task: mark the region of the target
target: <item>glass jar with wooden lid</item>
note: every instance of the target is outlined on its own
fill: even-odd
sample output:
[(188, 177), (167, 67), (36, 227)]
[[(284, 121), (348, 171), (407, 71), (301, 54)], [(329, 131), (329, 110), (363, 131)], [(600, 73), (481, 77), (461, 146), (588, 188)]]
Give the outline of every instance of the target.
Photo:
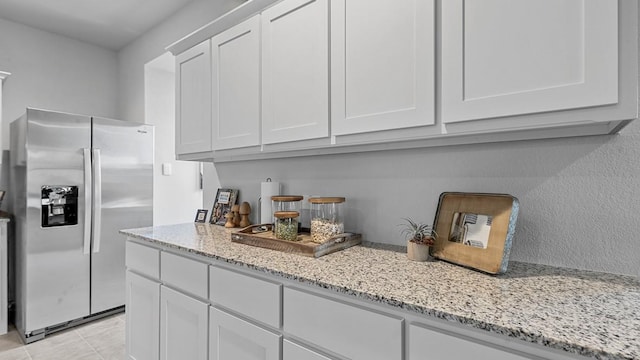
[(308, 199), (311, 207), (311, 217), (310, 226), (311, 240), (316, 243), (323, 243), (333, 236), (344, 233), (344, 209), (345, 197), (314, 197)]
[(295, 211), (276, 211), (274, 214), (275, 219), (274, 224), (274, 233), (276, 238), (278, 239), (290, 241), (296, 241), (298, 238), (298, 224), (299, 212)]
[(284, 211), (294, 211), (300, 213), (301, 209), (301, 201), (303, 200), (303, 196), (297, 195), (276, 195), (271, 197), (272, 203), (272, 211), (274, 212), (274, 216), (273, 220), (275, 223), (275, 212)]

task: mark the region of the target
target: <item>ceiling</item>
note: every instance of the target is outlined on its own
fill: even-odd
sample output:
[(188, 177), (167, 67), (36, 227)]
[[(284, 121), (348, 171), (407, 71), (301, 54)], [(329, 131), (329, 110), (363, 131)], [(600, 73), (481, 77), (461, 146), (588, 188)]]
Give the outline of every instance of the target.
[(112, 50), (119, 50), (150, 29), (170, 16), (193, 0), (0, 0), (0, 17), (12, 21), (57, 34), (94, 44)]

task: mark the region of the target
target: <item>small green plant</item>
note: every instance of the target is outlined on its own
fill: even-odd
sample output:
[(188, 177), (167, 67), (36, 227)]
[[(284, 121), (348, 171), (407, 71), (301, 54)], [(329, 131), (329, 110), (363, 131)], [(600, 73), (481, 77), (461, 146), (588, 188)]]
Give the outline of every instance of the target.
[(407, 224), (401, 224), (398, 226), (403, 226), (402, 233), (409, 241), (420, 244), (424, 244), (429, 246), (433, 245), (436, 237), (437, 237), (437, 233), (432, 229), (431, 225), (420, 223), (415, 222), (408, 218), (404, 218)]

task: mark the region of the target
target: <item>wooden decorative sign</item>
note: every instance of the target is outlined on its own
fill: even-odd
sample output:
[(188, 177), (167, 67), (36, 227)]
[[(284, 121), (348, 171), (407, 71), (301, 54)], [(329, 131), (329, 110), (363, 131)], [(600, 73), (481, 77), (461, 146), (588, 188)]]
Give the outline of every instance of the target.
[(475, 269), (492, 274), (501, 274), (506, 272), (520, 202), (515, 197), (505, 194), (462, 193), (446, 192), (441, 194), (434, 224), (438, 236), (431, 250), (434, 257), (443, 260)]

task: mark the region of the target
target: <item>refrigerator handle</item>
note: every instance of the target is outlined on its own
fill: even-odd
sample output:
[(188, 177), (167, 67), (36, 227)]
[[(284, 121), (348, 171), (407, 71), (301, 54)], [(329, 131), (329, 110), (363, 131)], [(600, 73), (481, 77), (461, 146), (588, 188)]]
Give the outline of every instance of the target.
[(94, 180), (93, 199), (93, 225), (92, 229), (93, 233), (93, 252), (97, 254), (100, 250), (100, 244), (101, 240), (100, 236), (101, 232), (101, 214), (102, 202), (101, 197), (102, 193), (101, 188), (101, 160), (100, 149), (93, 149), (93, 176)]
[(87, 148), (83, 148), (84, 172), (84, 198), (85, 212), (84, 227), (83, 248), (83, 252), (86, 256), (90, 253), (91, 235), (91, 215), (92, 183), (92, 175), (91, 150)]

